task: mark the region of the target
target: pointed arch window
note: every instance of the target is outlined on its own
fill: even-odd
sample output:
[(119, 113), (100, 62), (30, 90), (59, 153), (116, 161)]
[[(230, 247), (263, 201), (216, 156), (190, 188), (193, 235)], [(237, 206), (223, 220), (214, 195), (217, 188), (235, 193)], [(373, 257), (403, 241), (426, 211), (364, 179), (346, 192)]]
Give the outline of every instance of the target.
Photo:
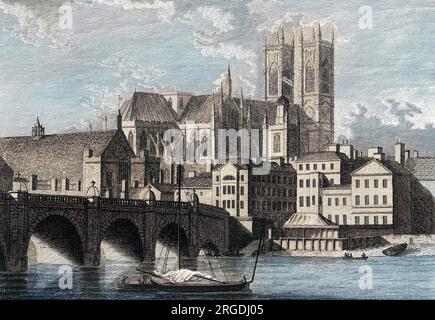
[(278, 67), (274, 64), (270, 67), (269, 74), (269, 81), (268, 85), (269, 95), (274, 96), (274, 95), (278, 95), (278, 82), (279, 78), (278, 71)]
[(321, 67), (321, 92), (324, 93), (329, 93), (330, 91), (330, 67), (328, 59), (325, 59), (322, 64)]
[(275, 133), (273, 136), (273, 152), (276, 153), (280, 152), (281, 150), (281, 142), (280, 135), (279, 133)]
[(130, 131), (128, 135), (128, 141), (131, 147), (133, 147), (133, 133)]
[(315, 81), (315, 73), (314, 69), (311, 65), (307, 65), (306, 67), (305, 74), (305, 83), (306, 89), (305, 87), (306, 92), (312, 92), (314, 91)]
[(139, 147), (140, 150), (145, 150), (146, 146), (146, 137), (145, 132), (142, 132), (140, 136), (140, 140)]

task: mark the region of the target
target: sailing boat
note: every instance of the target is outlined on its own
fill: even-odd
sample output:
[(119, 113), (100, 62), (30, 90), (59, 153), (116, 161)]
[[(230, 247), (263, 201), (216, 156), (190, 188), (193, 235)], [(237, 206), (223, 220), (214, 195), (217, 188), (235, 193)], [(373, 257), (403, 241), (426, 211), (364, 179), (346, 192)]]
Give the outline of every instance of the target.
[(177, 270), (163, 273), (154, 270), (154, 274), (150, 278), (150, 282), (154, 285), (154, 289), (165, 291), (178, 292), (188, 292), (192, 293), (203, 292), (231, 292), (250, 291), (249, 286), (254, 280), (259, 255), (263, 239), (264, 224), (263, 226), (257, 251), (253, 273), (251, 279), (248, 281), (244, 275), (241, 280), (235, 281), (231, 281), (227, 279), (224, 281), (220, 280), (215, 277), (198, 271), (194, 271), (187, 269), (183, 269), (181, 265), (180, 242), (181, 188), (181, 166), (178, 164), (178, 214), (177, 212), (178, 226), (177, 259), (178, 259)]

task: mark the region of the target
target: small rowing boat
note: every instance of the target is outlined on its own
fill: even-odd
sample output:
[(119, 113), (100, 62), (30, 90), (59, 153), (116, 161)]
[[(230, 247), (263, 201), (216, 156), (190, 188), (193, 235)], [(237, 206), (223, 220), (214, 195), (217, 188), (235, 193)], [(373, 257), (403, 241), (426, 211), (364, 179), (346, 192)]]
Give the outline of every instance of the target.
[(383, 254), (387, 256), (396, 256), (401, 254), (405, 251), (407, 247), (407, 243), (400, 243), (402, 244), (395, 245), (386, 249), (382, 251)]

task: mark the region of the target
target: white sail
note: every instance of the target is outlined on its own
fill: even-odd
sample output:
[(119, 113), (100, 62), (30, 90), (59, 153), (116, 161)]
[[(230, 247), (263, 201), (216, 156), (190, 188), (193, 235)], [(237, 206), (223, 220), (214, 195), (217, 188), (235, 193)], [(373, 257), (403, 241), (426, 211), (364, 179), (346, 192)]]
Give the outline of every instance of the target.
[(200, 272), (198, 271), (194, 271), (186, 269), (179, 269), (181, 270), (174, 271), (170, 271), (164, 274), (161, 273), (157, 271), (154, 271), (155, 274), (160, 277), (173, 283), (181, 283), (186, 282), (190, 280), (194, 277), (196, 277), (213, 280), (218, 282), (220, 281), (211, 276)]

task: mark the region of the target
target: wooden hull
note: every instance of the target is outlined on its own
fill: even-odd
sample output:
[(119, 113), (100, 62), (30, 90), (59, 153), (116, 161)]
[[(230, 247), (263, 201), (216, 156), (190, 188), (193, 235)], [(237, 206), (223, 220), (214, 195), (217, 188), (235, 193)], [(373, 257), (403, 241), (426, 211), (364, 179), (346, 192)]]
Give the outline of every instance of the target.
[(407, 243), (401, 243), (403, 244), (399, 244), (386, 249), (382, 251), (383, 254), (387, 256), (395, 256), (399, 255), (403, 253), (407, 247)]
[(249, 283), (245, 281), (225, 283), (216, 283), (206, 282), (208, 283), (200, 282), (194, 282), (190, 281), (182, 283), (173, 283), (157, 277), (151, 277), (150, 282), (154, 284), (156, 289), (164, 291), (175, 292), (189, 292), (193, 293), (204, 292), (234, 292), (249, 291)]
[(367, 255), (366, 257), (354, 257), (350, 258), (346, 257), (342, 257), (342, 259), (347, 260), (366, 260), (368, 259)]
[(134, 275), (128, 275), (130, 276), (126, 276), (117, 283), (117, 287), (119, 290), (136, 291), (147, 291), (156, 289), (155, 285), (151, 283), (150, 278), (150, 276), (146, 275), (142, 276)]

